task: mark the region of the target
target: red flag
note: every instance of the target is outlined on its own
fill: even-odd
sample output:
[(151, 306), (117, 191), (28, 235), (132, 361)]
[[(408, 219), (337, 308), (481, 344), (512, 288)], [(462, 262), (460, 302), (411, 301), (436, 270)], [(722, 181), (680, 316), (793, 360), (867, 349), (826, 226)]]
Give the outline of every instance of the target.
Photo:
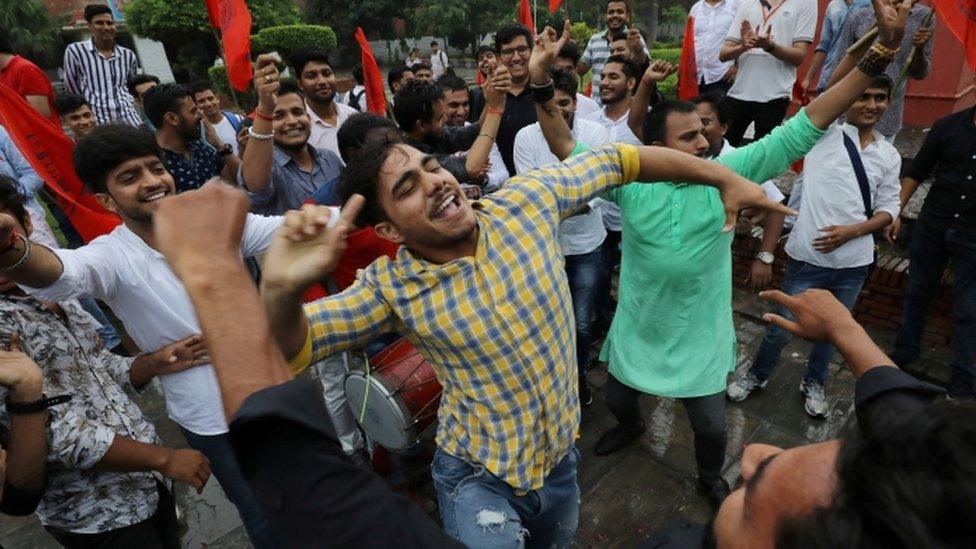
[(694, 23), (694, 18), (690, 15), (686, 22), (679, 65), (678, 76), (678, 97), (682, 100), (687, 101), (699, 94), (698, 83), (699, 83), (695, 56)]
[(976, 71), (976, 0), (933, 0), (932, 4), (952, 33), (963, 45), (963, 49), (966, 53), (969, 66)]
[(519, 17), (519, 22), (530, 30), (535, 36), (535, 26), (532, 15), (531, 9), (527, 0), (520, 0)]
[(220, 30), (228, 76), (231, 85), (239, 91), (247, 91), (253, 76), (253, 69), (250, 58), (250, 37), (252, 21), (250, 13), (244, 0), (204, 0), (212, 23), (217, 15), (215, 28)]
[(30, 106), (23, 97), (7, 86), (0, 84), (0, 125), (4, 126), (14, 143), (45, 183), (46, 188), (54, 194), (58, 203), (82, 238), (89, 241), (114, 229), (121, 221), (116, 215), (102, 208), (93, 194), (88, 191), (75, 173), (72, 162), (73, 143), (63, 131)]
[(548, 9), (550, 13), (556, 13), (561, 6), (564, 0), (549, 0), (548, 5)]
[(368, 41), (362, 29), (357, 27), (355, 37), (361, 48), (361, 62), (363, 70), (366, 102), (367, 110), (380, 116), (385, 116), (386, 110), (386, 99), (383, 78)]

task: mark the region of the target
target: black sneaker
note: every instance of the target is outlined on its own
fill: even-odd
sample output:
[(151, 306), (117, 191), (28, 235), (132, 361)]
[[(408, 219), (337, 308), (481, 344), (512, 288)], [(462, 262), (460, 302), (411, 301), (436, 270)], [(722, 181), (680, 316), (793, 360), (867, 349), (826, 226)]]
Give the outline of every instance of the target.
[(608, 431), (600, 438), (595, 447), (595, 453), (600, 456), (607, 455), (615, 452), (630, 442), (640, 437), (647, 428), (643, 419), (636, 427), (628, 427), (620, 424)]
[(699, 481), (699, 489), (708, 499), (713, 512), (717, 512), (722, 503), (731, 491), (729, 485), (724, 479), (721, 478), (716, 481), (706, 482)]
[(593, 401), (592, 391), (585, 377), (580, 376), (579, 381), (579, 400), (582, 407), (587, 407), (591, 405)]
[(959, 374), (953, 374), (947, 388), (947, 397), (951, 400), (970, 400), (974, 399), (974, 392), (971, 380)]

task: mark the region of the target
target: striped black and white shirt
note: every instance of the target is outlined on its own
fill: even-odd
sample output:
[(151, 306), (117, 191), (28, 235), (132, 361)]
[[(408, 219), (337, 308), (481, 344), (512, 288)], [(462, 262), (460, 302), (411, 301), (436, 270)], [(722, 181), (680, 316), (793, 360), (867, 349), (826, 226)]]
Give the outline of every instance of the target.
[(83, 96), (89, 101), (99, 124), (112, 123), (121, 123), (138, 127), (142, 122), (133, 98), (126, 86), (127, 80), (136, 74), (138, 63), (135, 52), (116, 44), (112, 57), (107, 59), (100, 54), (91, 39), (70, 44), (66, 49), (63, 63), (64, 75), (64, 84), (67, 91)]

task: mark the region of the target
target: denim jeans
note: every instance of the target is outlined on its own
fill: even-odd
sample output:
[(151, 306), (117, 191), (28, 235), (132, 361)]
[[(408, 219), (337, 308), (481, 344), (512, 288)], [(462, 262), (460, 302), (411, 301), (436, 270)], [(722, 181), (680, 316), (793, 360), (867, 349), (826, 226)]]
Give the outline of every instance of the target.
[(895, 350), (891, 358), (899, 365), (905, 365), (918, 357), (921, 337), (925, 326), (928, 309), (932, 300), (938, 292), (945, 267), (951, 257), (953, 264), (953, 357), (950, 366), (954, 373), (971, 381), (976, 373), (973, 362), (976, 351), (976, 233), (951, 229), (940, 232), (918, 221), (912, 231), (910, 250), (910, 260), (907, 292), (903, 300), (902, 323), (895, 342)]
[(574, 446), (546, 477), (542, 488), (520, 496), (516, 495), (513, 488), (487, 471), (483, 466), (460, 459), (438, 449), (432, 462), (432, 475), (437, 492), (444, 531), (470, 548), (568, 547), (575, 534), (578, 524), (580, 490), (577, 483), (577, 469), (580, 457), (578, 450)]
[[(862, 287), (868, 275), (869, 266), (840, 269), (825, 268), (789, 258), (786, 266), (781, 290), (788, 295), (795, 295), (810, 289), (822, 289), (830, 291), (835, 297), (849, 309), (853, 308)], [(775, 325), (770, 325), (767, 329), (751, 369), (758, 378), (767, 379), (772, 373), (786, 344), (792, 339), (792, 335)], [(819, 342), (814, 344), (809, 356), (805, 378), (810, 379), (822, 384), (826, 381), (829, 363), (836, 350), (830, 343)], [(793, 315), (784, 307), (780, 306), (776, 313), (793, 321)]]
[(577, 255), (569, 255), (565, 257), (565, 267), (572, 299), (576, 328), (576, 348), (579, 376), (585, 376), (593, 334), (593, 321), (598, 285), (603, 257), (603, 251), (599, 248), (591, 252)]
[(621, 255), (621, 232), (607, 230), (607, 235), (601, 247), (602, 260), (597, 282), (596, 297), (596, 319), (595, 324), (602, 331), (609, 329), (615, 311), (616, 303), (611, 296), (613, 270), (620, 263)]
[(181, 427), (181, 430), (188, 442), (190, 447), (203, 453), (209, 460), (212, 474), (216, 478), (228, 499), (237, 509), (249, 538), (256, 549), (279, 548), (278, 539), (245, 478), (234, 453), (229, 434), (224, 434), (208, 436), (195, 434)]

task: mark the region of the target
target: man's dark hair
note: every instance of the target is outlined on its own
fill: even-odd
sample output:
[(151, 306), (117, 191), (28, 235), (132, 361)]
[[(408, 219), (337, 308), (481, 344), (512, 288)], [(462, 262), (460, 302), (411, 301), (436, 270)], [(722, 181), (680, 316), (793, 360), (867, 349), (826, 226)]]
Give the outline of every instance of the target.
[(278, 97), (291, 94), (295, 94), (299, 96), (304, 100), (305, 96), (298, 84), (294, 79), (284, 79), (280, 81), (279, 89), (277, 93)]
[(383, 128), (387, 130), (386, 139), (397, 142), (401, 141), (396, 125), (391, 119), (368, 112), (362, 112), (350, 116), (340, 127), (337, 133), (337, 142), (342, 160), (348, 164), (351, 160), (366, 143), (370, 133), (374, 130)]
[(575, 75), (565, 70), (555, 69), (551, 71), (551, 77), (553, 81), (555, 89), (562, 91), (567, 94), (575, 100), (578, 89), (578, 82)]
[(868, 86), (868, 88), (881, 88), (886, 90), (890, 99), (892, 90), (894, 86), (893, 80), (886, 74), (882, 73), (874, 77), (871, 82)]
[(432, 41), (430, 44), (431, 47), (436, 46), (438, 46), (438, 42), (435, 40), (436, 41)]
[(297, 51), (290, 55), (288, 61), (296, 79), (300, 79), (306, 65), (311, 62), (324, 63), (333, 68), (332, 64), (326, 51), (306, 49)]
[(55, 109), (60, 115), (67, 115), (84, 106), (91, 108), (89, 101), (83, 96), (77, 94), (67, 93), (63, 93), (56, 96)]
[(156, 128), (162, 127), (165, 113), (175, 113), (179, 114), (185, 98), (194, 99), (185, 86), (172, 83), (159, 85), (147, 91), (143, 97), (143, 105), (147, 117)]
[(196, 100), (196, 94), (201, 93), (208, 90), (213, 91), (213, 86), (209, 81), (205, 80), (198, 80), (191, 83), (186, 86), (187, 90), (193, 99)]
[(654, 105), (653, 109), (647, 115), (642, 126), (643, 140), (645, 144), (650, 144), (654, 142), (664, 142), (667, 134), (667, 119), (671, 113), (697, 113), (696, 105), (690, 102), (678, 100), (665, 100)]
[(10, 38), (10, 34), (8, 30), (4, 27), (0, 27), (0, 53), (5, 54), (14, 54)]
[(476, 54), (476, 60), (481, 57), (482, 54), (487, 53), (496, 53), (494, 48), (493, 48), (489, 46), (483, 46), (485, 45), (478, 47)]
[(443, 91), (468, 91), (468, 86), (464, 79), (455, 75), (445, 74), (436, 80), (436, 84), (441, 87)]
[(397, 66), (388, 71), (388, 85), (392, 93), (394, 91), (393, 87), (394, 83), (400, 80), (406, 72), (412, 72), (412, 68), (405, 66)]
[(25, 200), (25, 194), (18, 181), (11, 177), (0, 173), (0, 208), (12, 215), (22, 226), (27, 224), (28, 214), (24, 204)]
[(364, 79), (364, 73), (363, 68), (361, 62), (360, 64), (356, 64), (353, 68), (351, 72), (353, 77), (355, 81), (358, 85), (364, 85), (365, 80)]
[(728, 102), (724, 100), (724, 96), (717, 92), (708, 92), (690, 99), (695, 105), (706, 104), (710, 105), (717, 115), (718, 123), (722, 125), (728, 125), (731, 120), (731, 108)]
[(74, 149), (72, 157), (75, 171), (81, 180), (95, 193), (107, 193), (107, 174), (126, 161), (147, 156), (161, 157), (161, 151), (154, 136), (147, 131), (126, 125), (114, 124), (99, 125), (78, 142)]
[(626, 78), (632, 78), (639, 79), (641, 75), (640, 68), (635, 62), (620, 55), (614, 55), (609, 57), (604, 65), (612, 63), (618, 63), (622, 65), (622, 71)]
[(532, 47), (533, 41), (531, 31), (523, 25), (516, 23), (509, 23), (499, 28), (494, 35), (494, 46), (496, 54), (500, 54), (502, 46), (511, 42), (520, 36), (525, 37), (528, 46)]
[(976, 511), (976, 407), (971, 403), (943, 402), (927, 406), (921, 412), (903, 416), (892, 414), (878, 421), (869, 433), (856, 435), (842, 445), (836, 464), (837, 486), (834, 501), (810, 515), (784, 523), (777, 533), (777, 546), (795, 548), (912, 548), (916, 547), (971, 548), (976, 538), (976, 521), (972, 520)]
[(579, 63), (581, 56), (579, 49), (575, 43), (571, 42), (567, 42), (565, 46), (561, 48), (557, 55), (558, 58), (566, 58), (573, 61), (574, 66)]
[(631, 9), (628, 0), (608, 0), (605, 5), (604, 11), (606, 11), (612, 3), (624, 3), (627, 14), (631, 13)]
[(431, 65), (425, 61), (421, 61), (413, 65), (412, 70), (416, 76), (417, 72), (424, 69), (432, 71), (433, 70)]
[(627, 32), (621, 30), (616, 32), (611, 36), (611, 40), (609, 41), (613, 42), (621, 40), (627, 40), (628, 36)]
[(105, 13), (112, 15), (112, 10), (108, 5), (102, 4), (87, 4), (84, 9), (84, 17), (86, 22), (90, 23), (94, 17)]
[(365, 200), (361, 211), (355, 222), (359, 227), (373, 225), (387, 218), (379, 202), (379, 182), (381, 169), (388, 156), (392, 153), (399, 142), (392, 139), (382, 139), (365, 143), (351, 159), (342, 171), (338, 187), (338, 192), (341, 203), (345, 203), (353, 194), (361, 194)]
[(126, 87), (132, 96), (136, 98), (136, 87), (143, 84), (153, 82), (157, 84), (157, 85), (161, 83), (160, 79), (157, 76), (148, 74), (139, 74), (128, 79), (126, 83)]
[(394, 116), (402, 131), (410, 132), (418, 122), (428, 122), (432, 119), (434, 112), (434, 103), (441, 100), (445, 93), (436, 83), (415, 79), (408, 82), (396, 95), (393, 110)]

